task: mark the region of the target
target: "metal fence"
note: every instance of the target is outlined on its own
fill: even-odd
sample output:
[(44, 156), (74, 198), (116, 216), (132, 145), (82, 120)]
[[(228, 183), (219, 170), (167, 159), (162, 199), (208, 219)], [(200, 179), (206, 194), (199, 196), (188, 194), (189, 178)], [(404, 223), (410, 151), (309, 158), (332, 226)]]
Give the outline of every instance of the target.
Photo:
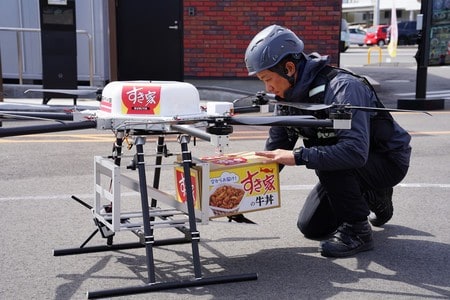
[[(23, 85), (23, 48), (22, 41), (21, 37), (23, 32), (38, 32), (42, 31), (38, 28), (26, 28), (4, 27), (0, 27), (0, 31), (16, 32), (17, 53), (18, 61), (18, 66), (19, 84)], [(93, 74), (94, 70), (93, 59), (93, 42), (92, 35), (88, 31), (84, 30), (76, 30), (76, 34), (86, 35), (88, 40), (88, 46), (89, 68), (89, 78), (90, 86), (93, 86)]]

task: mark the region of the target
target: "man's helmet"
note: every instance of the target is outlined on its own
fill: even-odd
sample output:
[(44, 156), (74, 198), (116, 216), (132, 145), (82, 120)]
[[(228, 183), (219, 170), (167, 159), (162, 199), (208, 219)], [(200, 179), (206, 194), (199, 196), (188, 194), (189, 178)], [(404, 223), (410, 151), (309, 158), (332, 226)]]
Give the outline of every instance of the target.
[(298, 54), (302, 53), (304, 46), (303, 41), (296, 36), (291, 30), (277, 25), (271, 25), (259, 32), (252, 40), (247, 48), (245, 55), (245, 61), (249, 77), (259, 72), (270, 68), (276, 65), (285, 57), (289, 54)]

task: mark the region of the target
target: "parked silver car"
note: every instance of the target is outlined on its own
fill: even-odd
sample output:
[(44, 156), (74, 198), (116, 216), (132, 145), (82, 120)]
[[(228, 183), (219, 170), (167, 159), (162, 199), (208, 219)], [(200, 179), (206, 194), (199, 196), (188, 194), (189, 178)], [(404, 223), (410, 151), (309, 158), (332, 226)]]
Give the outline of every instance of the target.
[(339, 48), (340, 52), (344, 52), (348, 49), (350, 45), (349, 40), (349, 35), (348, 24), (346, 20), (342, 18), (341, 22), (341, 26), (340, 39)]
[(364, 40), (366, 36), (366, 32), (362, 29), (357, 27), (349, 27), (349, 43), (352, 44), (356, 44), (360, 46), (364, 46)]

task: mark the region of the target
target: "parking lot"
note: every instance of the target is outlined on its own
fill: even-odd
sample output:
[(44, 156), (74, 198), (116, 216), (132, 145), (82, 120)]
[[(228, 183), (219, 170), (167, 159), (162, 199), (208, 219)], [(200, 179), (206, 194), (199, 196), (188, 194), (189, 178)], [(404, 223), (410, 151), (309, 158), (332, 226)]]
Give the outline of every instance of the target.
[[(294, 299), (445, 299), (450, 297), (450, 282), (447, 275), (450, 265), (450, 229), (448, 221), (450, 187), (448, 163), (450, 159), (450, 127), (448, 111), (437, 111), (432, 117), (419, 113), (394, 113), (395, 118), (412, 134), (413, 153), (409, 175), (394, 190), (394, 217), (384, 228), (375, 228), (375, 249), (352, 258), (328, 259), (321, 257), (317, 250), (318, 242), (305, 239), (296, 228), (297, 215), (307, 194), (317, 180), (313, 172), (302, 167), (289, 167), (281, 172), (281, 207), (245, 215), (257, 224), (228, 223), (226, 219), (217, 219), (206, 225), (199, 225), (202, 274), (206, 278), (222, 275), (257, 273), (258, 280), (168, 290), (117, 298), (130, 299)], [(144, 249), (125, 250), (55, 257), (51, 250), (78, 247), (95, 230), (90, 211), (69, 198), (74, 194), (89, 203), (93, 202), (93, 157), (97, 155), (108, 156), (111, 151), (113, 136), (107, 132), (88, 130), (75, 132), (6, 138), (0, 140), (2, 155), (0, 208), (2, 212), (0, 237), (2, 241), (0, 287), (0, 299), (85, 299), (88, 291), (143, 285), (148, 281)], [(156, 275), (159, 283), (193, 279), (192, 253), (190, 244), (157, 247), (154, 252)], [(228, 152), (262, 149), (266, 127), (243, 127), (231, 140)], [(206, 142), (197, 141), (197, 145), (189, 145), (193, 155), (198, 157), (214, 153), (214, 148)], [(161, 229), (154, 234), (158, 240), (178, 235), (175, 229)], [(132, 233), (118, 232), (115, 242), (136, 242), (136, 238)], [(104, 245), (106, 241), (97, 234), (88, 245)], [(162, 178), (162, 189), (173, 191), (172, 183)], [(174, 151), (179, 151), (179, 144), (172, 139), (167, 146)], [(154, 145), (154, 140), (150, 139), (146, 145), (150, 152)]]

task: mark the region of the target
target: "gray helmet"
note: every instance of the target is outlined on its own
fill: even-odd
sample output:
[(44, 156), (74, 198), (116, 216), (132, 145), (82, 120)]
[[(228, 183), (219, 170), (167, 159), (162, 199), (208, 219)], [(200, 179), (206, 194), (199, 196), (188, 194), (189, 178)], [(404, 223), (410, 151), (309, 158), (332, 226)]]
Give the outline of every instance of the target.
[(291, 30), (277, 25), (271, 25), (259, 32), (252, 40), (247, 48), (245, 55), (245, 63), (248, 71), (248, 75), (251, 76), (259, 72), (270, 68), (278, 64), (283, 58), (289, 54), (301, 54), (304, 48), (304, 42), (296, 36)]

